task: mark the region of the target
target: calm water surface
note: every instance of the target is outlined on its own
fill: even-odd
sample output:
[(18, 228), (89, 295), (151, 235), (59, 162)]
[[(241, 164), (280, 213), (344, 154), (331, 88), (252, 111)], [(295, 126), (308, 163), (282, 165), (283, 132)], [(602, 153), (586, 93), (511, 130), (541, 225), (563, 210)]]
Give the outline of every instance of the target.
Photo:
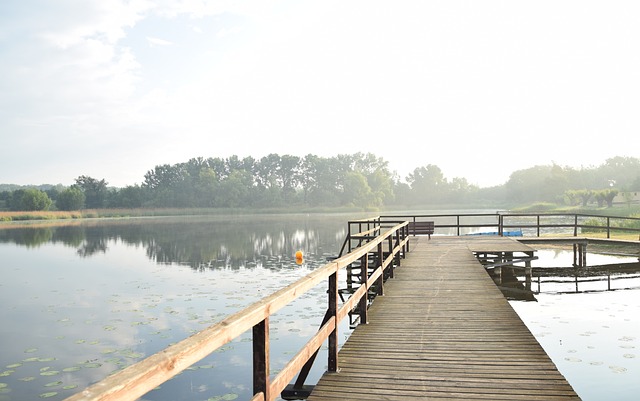
[[(338, 252), (346, 234), (346, 221), (361, 216), (325, 215), (206, 217), (99, 221), (61, 227), (0, 229), (0, 400), (64, 399), (92, 383), (175, 343), (309, 273)], [(588, 294), (539, 294), (537, 302), (511, 302), (583, 399), (636, 399), (640, 374), (640, 298), (638, 289)], [(148, 400), (226, 400), (251, 398), (251, 334), (245, 334), (144, 397)], [(317, 330), (326, 308), (326, 288), (323, 284), (274, 316), (271, 322), (272, 374), (278, 371)], [(325, 369), (326, 351), (322, 351), (307, 382), (314, 383)], [(296, 265), (294, 255), (297, 250), (305, 252), (305, 263)], [(340, 343), (345, 341), (349, 333), (346, 321), (341, 328)]]

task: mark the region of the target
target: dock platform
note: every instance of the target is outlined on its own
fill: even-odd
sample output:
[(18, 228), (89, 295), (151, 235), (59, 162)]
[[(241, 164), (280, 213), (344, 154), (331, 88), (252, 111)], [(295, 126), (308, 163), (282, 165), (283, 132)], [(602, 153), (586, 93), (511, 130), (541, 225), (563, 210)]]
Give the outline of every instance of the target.
[(511, 238), (470, 236), (462, 237), (434, 237), (429, 240), (426, 236), (412, 239), (411, 250), (384, 287), (384, 296), (376, 297), (368, 312), (368, 324), (361, 324), (355, 329), (338, 354), (339, 372), (324, 374), (309, 396), (308, 401), (352, 400), (577, 400), (578, 396), (522, 321), (474, 255), (483, 252), (533, 252), (531, 248)]

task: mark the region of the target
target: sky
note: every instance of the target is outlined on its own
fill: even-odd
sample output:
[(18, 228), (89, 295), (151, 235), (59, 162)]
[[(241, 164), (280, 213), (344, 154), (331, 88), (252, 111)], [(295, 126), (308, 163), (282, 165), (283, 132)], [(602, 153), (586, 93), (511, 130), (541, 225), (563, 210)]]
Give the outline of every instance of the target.
[(22, 0), (0, 2), (0, 184), (72, 184), (80, 174), (106, 180), (111, 186), (122, 187), (144, 182), (144, 174), (158, 165), (185, 162), (194, 157), (262, 157), (271, 153), (331, 157), (339, 154), (372, 153), (389, 162), (389, 168), (403, 179), (417, 167), (437, 165), (448, 179), (459, 177), (482, 187), (504, 184), (513, 171), (551, 163), (577, 168), (599, 166), (612, 156), (640, 157), (640, 1), (518, 1), (447, 1), (163, 0)]

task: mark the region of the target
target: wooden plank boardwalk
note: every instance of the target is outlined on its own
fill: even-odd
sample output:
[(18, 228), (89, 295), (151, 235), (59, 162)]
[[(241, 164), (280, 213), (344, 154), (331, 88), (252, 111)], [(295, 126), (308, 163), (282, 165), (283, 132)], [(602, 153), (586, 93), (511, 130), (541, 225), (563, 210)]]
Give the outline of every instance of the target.
[(411, 250), (395, 272), (395, 277), (385, 283), (385, 296), (376, 298), (369, 310), (369, 324), (358, 325), (339, 353), (339, 373), (325, 373), (307, 400), (312, 401), (341, 400), (451, 400), (455, 399), (478, 400), (557, 400), (580, 399), (509, 304), (472, 252), (487, 251), (531, 251), (529, 247), (509, 238), (468, 237), (419, 237), (411, 243)]

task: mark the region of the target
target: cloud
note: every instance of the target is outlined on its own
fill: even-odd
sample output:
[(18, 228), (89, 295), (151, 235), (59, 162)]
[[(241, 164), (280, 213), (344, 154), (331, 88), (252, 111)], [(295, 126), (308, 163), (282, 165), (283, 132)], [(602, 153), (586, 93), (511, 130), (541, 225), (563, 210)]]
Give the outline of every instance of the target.
[(230, 29), (227, 28), (223, 28), (218, 31), (216, 35), (217, 38), (224, 38), (238, 33), (242, 31), (242, 27), (234, 27)]
[(154, 37), (151, 37), (147, 36), (146, 39), (148, 43), (152, 46), (168, 46), (173, 45), (173, 42), (166, 40)]

